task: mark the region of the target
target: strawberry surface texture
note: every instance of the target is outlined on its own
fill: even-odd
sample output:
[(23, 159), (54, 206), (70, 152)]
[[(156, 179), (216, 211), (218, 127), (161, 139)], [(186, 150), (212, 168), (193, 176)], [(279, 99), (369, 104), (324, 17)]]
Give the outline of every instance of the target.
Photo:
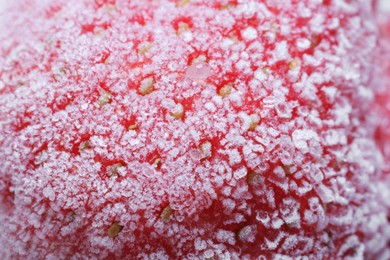
[(388, 53), (379, 28), (373, 2), (365, 0), (300, 0), (224, 1), (182, 0), (178, 1), (64, 0), (52, 1), (16, 0), (0, 16), (0, 253), (2, 259), (385, 259), (390, 259), (389, 188), (387, 159), (390, 152), (388, 122), (390, 108), (386, 111), (386, 72), (379, 64)]

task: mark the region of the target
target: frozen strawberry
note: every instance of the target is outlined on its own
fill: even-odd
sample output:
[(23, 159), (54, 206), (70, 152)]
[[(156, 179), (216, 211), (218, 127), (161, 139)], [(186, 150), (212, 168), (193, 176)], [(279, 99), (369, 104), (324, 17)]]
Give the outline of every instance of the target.
[(388, 166), (386, 166), (385, 172), (390, 172), (390, 164), (387, 163), (390, 156), (390, 132), (389, 128), (390, 124), (390, 13), (379, 13), (378, 20), (380, 35), (380, 52), (378, 52), (378, 62), (380, 66), (377, 70), (378, 76), (374, 79), (378, 80), (375, 83), (376, 88), (375, 92), (376, 96), (375, 97), (377, 106), (375, 107), (377, 110), (377, 118), (379, 125), (376, 135), (376, 138), (379, 145), (386, 160), (385, 161)]
[(214, 259), (286, 259), (302, 257), (316, 259), (389, 258), (389, 226), (385, 198), (377, 189), (381, 180), (381, 154), (374, 138), (376, 127), (371, 110), (374, 98), (373, 79), (378, 39), (371, 2), (334, 0), (268, 1), (106, 1), (46, 1), (16, 0), (3, 15), (0, 33), (0, 197), (1, 201), (0, 228), (1, 257), (6, 258), (33, 258)]
[(377, 70), (377, 75), (375, 78), (374, 85), (376, 86), (375, 93), (375, 107), (374, 105), (375, 116), (373, 120), (375, 120), (379, 123), (375, 133), (375, 138), (383, 156), (383, 163), (382, 168), (383, 174), (381, 183), (378, 186), (378, 190), (384, 195), (382, 195), (384, 203), (388, 205), (388, 217), (390, 220), (390, 202), (388, 199), (390, 191), (389, 192), (390, 180), (390, 12), (379, 12), (377, 19), (378, 20), (380, 35), (380, 52), (378, 52), (378, 64), (380, 65)]

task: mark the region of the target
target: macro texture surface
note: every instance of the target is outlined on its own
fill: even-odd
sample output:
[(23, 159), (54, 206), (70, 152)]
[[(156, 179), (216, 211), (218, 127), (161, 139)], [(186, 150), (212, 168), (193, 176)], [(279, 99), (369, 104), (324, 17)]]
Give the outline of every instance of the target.
[(1, 16), (0, 33), (0, 210), (0, 256), (55, 259), (112, 258), (161, 259), (169, 258), (204, 259), (287, 259), (305, 256), (314, 259), (359, 259), (365, 256), (374, 259), (389, 259), (389, 228), (387, 199), (381, 142), (388, 137), (376, 128), (378, 117), (372, 108), (380, 96), (377, 62), (379, 32), (370, 0), (205, 1), (195, 0), (165, 1), (75, 0), (43, 1), (21, 0), (13, 2)]

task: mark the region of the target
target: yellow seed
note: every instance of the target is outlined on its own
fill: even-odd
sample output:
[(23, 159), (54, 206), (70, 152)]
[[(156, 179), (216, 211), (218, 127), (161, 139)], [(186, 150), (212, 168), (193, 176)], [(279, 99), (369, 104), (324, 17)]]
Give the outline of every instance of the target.
[(257, 114), (252, 114), (251, 116), (250, 114), (251, 120), (251, 122), (248, 130), (250, 131), (254, 131), (257, 125), (259, 124), (260, 120), (259, 116), (255, 115)]
[(134, 125), (130, 125), (128, 128), (128, 130), (134, 130), (138, 128), (138, 125), (136, 124), (132, 124)]
[(298, 60), (294, 59), (295, 60), (290, 61), (288, 65), (290, 71), (291, 70), (292, 70), (299, 66)]
[(207, 141), (203, 143), (200, 146), (200, 150), (202, 154), (202, 159), (208, 158), (211, 157), (212, 153), (212, 144), (209, 142)]
[(205, 55), (201, 55), (199, 56), (193, 60), (192, 59), (191, 65), (201, 63), (206, 63), (207, 61), (207, 57)]
[(227, 10), (231, 8), (232, 6), (228, 4), (224, 4), (226, 5), (222, 5), (220, 8), (220, 10)]
[(285, 172), (287, 175), (291, 174), (291, 168), (295, 165), (284, 165), (283, 168)]
[(112, 238), (116, 237), (121, 231), (123, 228), (123, 226), (118, 223), (120, 222), (115, 222), (108, 228), (107, 233), (107, 235)]
[(162, 220), (164, 223), (168, 223), (169, 222), (171, 218), (173, 213), (171, 208), (169, 205), (165, 207), (162, 212), (160, 216)]
[(220, 10), (228, 10), (233, 8), (236, 7), (236, 4), (232, 3), (226, 3), (228, 4), (221, 5)]
[(232, 33), (229, 33), (228, 38), (235, 44), (237, 44), (239, 42), (239, 38), (238, 38), (237, 34), (233, 33), (235, 32), (230, 32)]
[(139, 92), (143, 95), (147, 95), (153, 92), (154, 88), (154, 81), (152, 77), (149, 77), (142, 80), (139, 88)]
[(264, 67), (263, 66), (262, 71), (265, 75), (269, 75), (270, 73), (270, 68), (266, 67)]
[(181, 119), (182, 119), (184, 115), (184, 111), (180, 112), (170, 112), (170, 115), (176, 119), (176, 120)]
[(110, 13), (111, 12), (115, 11), (116, 10), (116, 6), (114, 5), (110, 5), (112, 4), (108, 5), (105, 7), (105, 11)]
[(254, 186), (259, 184), (263, 182), (264, 178), (263, 180), (263, 177), (259, 174), (255, 172), (251, 171), (247, 174), (247, 182), (249, 185), (253, 185)]
[(94, 35), (99, 36), (101, 36), (104, 32), (105, 30), (101, 28), (96, 28), (94, 31)]
[(230, 94), (231, 94), (233, 88), (232, 84), (227, 84), (221, 88), (218, 93), (222, 98), (223, 98), (229, 95)]
[(179, 22), (178, 27), (177, 34), (180, 35), (185, 32), (189, 30), (190, 28), (188, 24), (183, 22)]
[(91, 146), (89, 141), (83, 141), (85, 142), (81, 142), (79, 146), (79, 150), (80, 152), (88, 149), (91, 149)]
[(182, 105), (180, 104), (177, 105), (173, 108), (169, 114), (171, 114), (169, 115), (175, 118), (173, 119), (180, 120), (178, 119), (183, 119), (184, 115), (184, 110)]
[(106, 91), (99, 97), (99, 98), (98, 102), (100, 107), (102, 107), (107, 104), (111, 102), (110, 101), (112, 96), (110, 92)]
[(138, 53), (142, 55), (145, 55), (149, 50), (152, 46), (153, 45), (149, 42), (143, 42), (145, 43), (141, 43), (138, 48)]
[(157, 158), (153, 163), (152, 166), (155, 168), (159, 168), (160, 167), (162, 163), (162, 159), (161, 158)]
[(124, 166), (120, 163), (117, 163), (111, 166), (108, 166), (106, 171), (108, 176), (110, 177), (114, 176), (118, 176), (119, 174), (118, 169)]
[(183, 7), (189, 3), (191, 1), (189, 0), (181, 0), (177, 1), (177, 6), (179, 7)]

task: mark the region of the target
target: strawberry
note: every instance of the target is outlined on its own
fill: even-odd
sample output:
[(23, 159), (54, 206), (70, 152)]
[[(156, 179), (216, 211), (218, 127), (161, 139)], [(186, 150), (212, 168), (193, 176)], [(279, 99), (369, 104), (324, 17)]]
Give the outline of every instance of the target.
[(389, 161), (390, 157), (390, 129), (389, 131), (390, 123), (390, 94), (389, 90), (390, 86), (390, 64), (389, 60), (390, 56), (390, 17), (388, 12), (379, 12), (378, 17), (379, 30), (381, 34), (380, 43), (380, 50), (377, 63), (381, 65), (377, 70), (377, 75), (374, 84), (376, 86), (375, 93), (375, 104), (374, 109), (375, 113), (373, 118), (379, 123), (375, 133), (375, 137), (377, 144), (381, 151), (383, 156), (383, 162), (382, 169), (383, 173), (381, 182), (378, 186), (379, 193), (382, 193), (382, 201), (387, 205), (388, 211), (387, 215), (390, 220), (390, 204), (388, 199), (389, 195), (388, 188), (390, 184), (390, 165)]
[(375, 142), (376, 123), (371, 120), (375, 89), (372, 82), (377, 42), (377, 31), (370, 1), (305, 0), (301, 1), (240, 1), (220, 0), (138, 1), (101, 0), (91, 1), (61, 0), (54, 2), (21, 0), (11, 4), (2, 17), (4, 22), (0, 35), (0, 161), (1, 256), (5, 258), (25, 258), (244, 259), (336, 258), (389, 257), (389, 248), (386, 240), (389, 235), (386, 198), (376, 190), (381, 180), (381, 153)]
[[(375, 97), (377, 106), (375, 108), (377, 113), (376, 114), (378, 118), (379, 124), (378, 128), (376, 132), (376, 139), (384, 157), (386, 158), (385, 162), (387, 165), (387, 160), (390, 156), (390, 142), (389, 144), (390, 133), (389, 129), (390, 123), (390, 99), (389, 90), (390, 86), (389, 82), (390, 78), (390, 63), (389, 59), (390, 55), (390, 19), (387, 13), (381, 13), (378, 15), (378, 19), (379, 29), (381, 34), (380, 41), (381, 51), (379, 52), (378, 63), (381, 65), (377, 72), (379, 75), (375, 78), (379, 81), (374, 83), (377, 87), (375, 90)], [(385, 172), (390, 172), (390, 165), (385, 167)]]

